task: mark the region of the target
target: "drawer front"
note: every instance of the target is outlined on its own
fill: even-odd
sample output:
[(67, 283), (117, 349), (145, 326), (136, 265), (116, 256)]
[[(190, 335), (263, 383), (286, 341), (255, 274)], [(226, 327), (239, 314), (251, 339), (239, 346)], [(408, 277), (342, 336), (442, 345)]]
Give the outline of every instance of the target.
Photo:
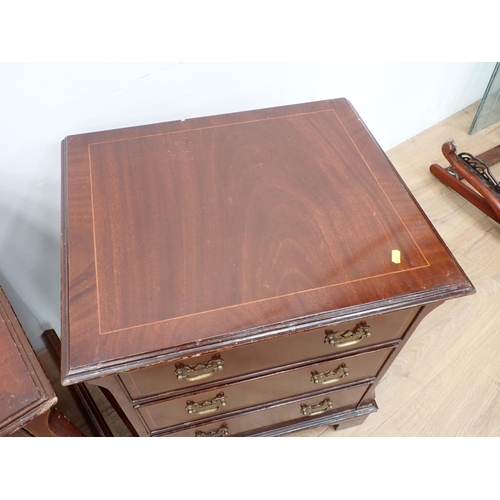
[(250, 380), (226, 385), (219, 388), (206, 391), (200, 391), (194, 394), (140, 407), (139, 411), (150, 430), (158, 429), (172, 426), (235, 410), (242, 409), (286, 398), (293, 397), (334, 386), (358, 381), (376, 376), (378, 372), (393, 349), (389, 348), (380, 350), (367, 354), (344, 357), (336, 360), (312, 365)]
[(316, 416), (355, 408), (363, 396), (369, 386), (367, 384), (311, 397), (303, 398), (290, 403), (273, 405), (261, 410), (249, 412), (215, 422), (176, 431), (165, 436), (171, 437), (215, 437), (234, 436), (266, 427), (298, 420), (314, 418)]
[[(259, 371), (275, 369), (288, 364), (348, 351), (358, 347), (364, 347), (401, 338), (417, 312), (419, 308), (413, 308), (388, 314), (375, 316), (364, 319), (365, 326), (358, 320), (289, 335), (278, 339), (260, 342), (235, 348), (215, 354), (190, 358), (182, 363), (171, 362), (148, 368), (121, 374), (120, 378), (133, 400), (149, 396), (178, 391), (183, 392), (206, 383), (254, 373)], [(346, 338), (334, 338), (342, 334)], [(327, 334), (331, 343), (326, 342)]]

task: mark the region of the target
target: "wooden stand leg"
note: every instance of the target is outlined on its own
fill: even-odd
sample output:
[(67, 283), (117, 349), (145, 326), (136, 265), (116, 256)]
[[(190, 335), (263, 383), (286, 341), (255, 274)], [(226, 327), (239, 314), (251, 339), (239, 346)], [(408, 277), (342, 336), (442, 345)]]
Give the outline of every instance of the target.
[(53, 408), (52, 409), (36, 418), (24, 426), (24, 429), (33, 436), (38, 437), (84, 437), (83, 433), (74, 425), (61, 413), (57, 409)]
[(99, 386), (100, 389), (112, 407), (121, 419), (133, 437), (139, 437), (138, 433), (120, 406), (111, 392), (107, 389)]
[[(80, 383), (68, 387), (75, 402), (84, 416), (87, 424), (92, 431), (94, 436), (103, 437), (114, 437), (108, 425), (102, 415), (90, 392), (84, 383)], [(54, 330), (47, 330), (43, 332), (42, 337), (49, 351), (59, 366), (61, 361), (61, 346), (59, 338)]]

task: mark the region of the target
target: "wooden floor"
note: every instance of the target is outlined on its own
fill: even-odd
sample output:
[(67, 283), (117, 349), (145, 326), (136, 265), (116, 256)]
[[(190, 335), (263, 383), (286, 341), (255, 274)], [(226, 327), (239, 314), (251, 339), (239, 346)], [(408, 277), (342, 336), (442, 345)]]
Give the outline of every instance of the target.
[[(500, 144), (500, 123), (470, 137), (467, 133), (477, 108), (473, 105), (391, 150), (388, 155), (418, 201), (477, 289), (476, 295), (449, 301), (426, 317), (380, 383), (377, 393), (378, 412), (368, 417), (363, 425), (337, 432), (326, 426), (288, 435), (297, 437), (406, 436), (500, 436), (500, 226), (438, 181), (429, 171), (430, 164), (437, 163), (444, 167), (448, 166), (442, 157), (440, 147), (445, 141), (454, 139), (459, 151), (478, 154)], [(96, 393), (100, 400), (113, 433), (119, 437), (130, 434), (101, 396)], [(73, 419), (84, 428), (79, 416), (71, 409)], [(500, 164), (492, 170), (500, 179)]]

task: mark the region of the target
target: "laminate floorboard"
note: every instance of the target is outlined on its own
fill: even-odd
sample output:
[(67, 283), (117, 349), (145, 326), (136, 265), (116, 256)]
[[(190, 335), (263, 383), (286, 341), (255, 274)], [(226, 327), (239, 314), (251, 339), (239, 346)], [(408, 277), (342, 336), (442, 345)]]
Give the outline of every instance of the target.
[[(340, 431), (326, 426), (290, 434), (286, 437), (451, 436), (500, 436), (500, 226), (439, 181), (428, 170), (432, 163), (448, 166), (441, 153), (441, 145), (448, 140), (454, 140), (460, 152), (480, 153), (500, 144), (500, 123), (471, 136), (467, 134), (477, 108), (476, 103), (387, 152), (389, 157), (417, 200), (476, 288), (477, 294), (445, 303), (427, 316), (408, 342), (379, 385), (376, 397), (380, 409), (361, 425)], [(92, 388), (115, 435), (121, 436), (130, 434), (96, 388)], [(73, 411), (72, 418), (88, 433), (84, 423)], [(500, 178), (500, 164), (493, 168), (493, 173)]]

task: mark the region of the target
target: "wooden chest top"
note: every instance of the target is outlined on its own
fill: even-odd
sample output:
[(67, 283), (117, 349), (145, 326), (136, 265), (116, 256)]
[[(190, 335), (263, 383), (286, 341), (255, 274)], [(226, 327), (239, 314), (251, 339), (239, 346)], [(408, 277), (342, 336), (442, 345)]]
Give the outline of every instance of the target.
[(322, 322), (377, 313), (472, 293), (474, 289), (348, 101), (339, 99), (67, 137), (63, 142), (62, 304), (63, 378), (68, 383), (222, 347), (273, 337)]
[(0, 287), (0, 436), (11, 434), (40, 414), (45, 412), (56, 403), (57, 399), (53, 390), (11, 306), (3, 290)]

